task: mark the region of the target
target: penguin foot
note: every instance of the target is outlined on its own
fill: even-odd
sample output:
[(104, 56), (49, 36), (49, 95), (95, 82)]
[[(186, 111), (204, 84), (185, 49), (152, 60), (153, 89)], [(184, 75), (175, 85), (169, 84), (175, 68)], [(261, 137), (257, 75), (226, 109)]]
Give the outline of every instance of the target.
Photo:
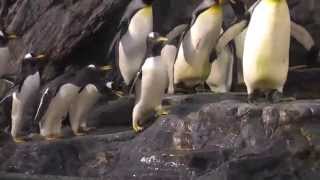
[(114, 94), (119, 97), (124, 97), (125, 95), (125, 93), (121, 91), (113, 91)]
[(280, 92), (276, 90), (271, 91), (267, 96), (267, 99), (272, 103), (277, 103), (284, 102), (293, 101), (297, 99), (293, 97), (283, 97), (283, 94)]
[(87, 134), (87, 133), (80, 131), (74, 132), (74, 135), (77, 136), (83, 136)]
[(169, 111), (162, 108), (157, 110), (156, 109), (156, 114), (158, 117), (168, 115), (169, 113)]
[(54, 134), (50, 135), (45, 136), (45, 139), (49, 141), (52, 141), (57, 140), (62, 138), (62, 135)]
[(25, 138), (21, 137), (15, 137), (14, 136), (13, 141), (18, 144), (26, 143), (27, 141), (26, 142)]
[(96, 127), (81, 127), (80, 131), (81, 130), (83, 132), (88, 132), (96, 130)]
[(252, 104), (257, 103), (261, 94), (262, 93), (258, 90), (254, 90), (251, 94), (248, 94), (248, 103)]
[(143, 127), (138, 125), (138, 122), (137, 124), (138, 120), (137, 122), (133, 122), (133, 130), (137, 133), (142, 131), (143, 129)]

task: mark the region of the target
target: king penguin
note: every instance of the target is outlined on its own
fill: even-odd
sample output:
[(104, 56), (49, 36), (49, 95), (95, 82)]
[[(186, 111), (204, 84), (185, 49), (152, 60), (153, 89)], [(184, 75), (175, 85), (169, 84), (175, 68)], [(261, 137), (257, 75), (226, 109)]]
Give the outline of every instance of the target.
[(22, 131), (26, 125), (30, 125), (34, 116), (35, 111), (38, 100), (40, 84), (40, 76), (39, 69), (38, 65), (40, 61), (38, 60), (44, 59), (45, 55), (37, 55), (37, 56), (32, 53), (28, 53), (24, 58), (22, 62), (21, 71), (15, 83), (15, 89), (12, 95), (12, 107), (11, 120), (12, 118), (11, 134), (15, 142), (19, 143), (24, 141), (23, 138)]
[(243, 61), (243, 71), (244, 79), (247, 89), (249, 101), (254, 101), (257, 90), (266, 91), (272, 91), (269, 97), (270, 97), (272, 101), (278, 101), (283, 91), (283, 87), (286, 81), (289, 67), (289, 57), (290, 35), (290, 18), (289, 9), (286, 0), (262, 0), (256, 7), (253, 12), (248, 28), (244, 44)]
[(161, 105), (162, 97), (164, 96), (166, 88), (168, 87), (168, 71), (167, 64), (161, 55), (161, 51), (165, 43), (168, 39), (159, 35), (158, 33), (152, 32), (148, 35), (147, 42), (147, 56), (145, 62), (142, 67), (140, 75), (141, 81), (138, 85), (141, 86), (139, 89), (138, 95), (136, 95), (137, 100), (133, 110), (132, 117), (132, 123), (134, 131), (138, 132), (144, 129), (140, 124), (143, 122), (155, 112), (161, 114), (163, 110)]
[(223, 17), (222, 7), (221, 7), (223, 0), (204, 0), (194, 11), (192, 15), (192, 20), (190, 24), (189, 28), (186, 32), (182, 41), (180, 45), (177, 57), (174, 66), (174, 84), (178, 86), (180, 85), (188, 88), (192, 88), (199, 84), (204, 82), (207, 78), (210, 72), (210, 60), (214, 60), (213, 55), (215, 55), (214, 50), (217, 40), (219, 36), (222, 25)]
[[(79, 103), (84, 101), (77, 99), (83, 90), (86, 91), (86, 85), (91, 83), (95, 83), (98, 79), (97, 75), (98, 75), (97, 71), (100, 70), (94, 65), (89, 65), (77, 72), (66, 73), (50, 82), (42, 88), (40, 103), (35, 117), (35, 121), (39, 122), (40, 134), (48, 140), (52, 140), (57, 139), (62, 137), (62, 122), (67, 116), (72, 104), (76, 107), (72, 108), (72, 121), (70, 122), (73, 130), (77, 130), (73, 133), (77, 134), (79, 129), (78, 125), (81, 124), (77, 114), (83, 110), (77, 110)], [(91, 89), (91, 85), (87, 88)], [(90, 101), (87, 105), (91, 105)], [(84, 106), (87, 104), (83, 104)]]
[(153, 19), (152, 0), (133, 0), (127, 7), (118, 27), (118, 32), (114, 38), (110, 46), (108, 53), (108, 57), (111, 57), (113, 51), (115, 55), (114, 65), (113, 69), (115, 70), (113, 74), (112, 84), (119, 87), (128, 87), (131, 85), (136, 74), (140, 69), (145, 59), (146, 53), (146, 39), (149, 33), (153, 31)]

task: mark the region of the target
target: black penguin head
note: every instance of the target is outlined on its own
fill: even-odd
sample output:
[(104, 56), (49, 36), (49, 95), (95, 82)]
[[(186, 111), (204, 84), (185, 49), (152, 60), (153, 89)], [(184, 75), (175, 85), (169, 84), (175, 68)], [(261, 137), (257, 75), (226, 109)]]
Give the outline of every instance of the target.
[(151, 57), (160, 56), (161, 52), (161, 50), (168, 40), (167, 38), (160, 35), (160, 34), (156, 32), (152, 32), (148, 34), (147, 39), (147, 57)]
[(45, 59), (45, 55), (41, 54), (37, 55), (33, 53), (27, 53), (22, 60), (22, 74), (32, 74), (39, 70), (39, 66), (42, 61), (43, 63)]
[(85, 67), (78, 72), (75, 78), (74, 84), (75, 84), (80, 87), (82, 87), (86, 85), (87, 84), (91, 83), (95, 84), (98, 82), (100, 82), (102, 76), (101, 76), (103, 72), (111, 69), (110, 66), (97, 66), (93, 64), (90, 64)]
[(0, 47), (8, 46), (7, 45), (9, 40), (14, 39), (18, 38), (17, 37), (15, 34), (11, 33), (9, 33), (9, 34), (4, 31), (0, 30)]
[(143, 0), (143, 2), (147, 5), (151, 5), (153, 2), (153, 0)]

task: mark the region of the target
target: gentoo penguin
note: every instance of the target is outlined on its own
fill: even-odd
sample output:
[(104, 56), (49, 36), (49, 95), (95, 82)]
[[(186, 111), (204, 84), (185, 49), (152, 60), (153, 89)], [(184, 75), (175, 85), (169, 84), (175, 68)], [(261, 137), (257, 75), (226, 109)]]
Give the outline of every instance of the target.
[(115, 37), (110, 46), (108, 53), (108, 57), (110, 57), (113, 51), (115, 55), (114, 65), (113, 82), (113, 86), (120, 86), (129, 87), (131, 84), (136, 74), (140, 69), (145, 59), (146, 53), (146, 39), (149, 33), (153, 31), (153, 19), (152, 0), (133, 0), (127, 7), (118, 27), (118, 32)]
[(44, 59), (45, 55), (39, 55), (37, 56), (32, 53), (28, 53), (24, 58), (22, 62), (21, 71), (19, 74), (14, 88), (17, 88), (13, 91), (12, 98), (12, 105), (11, 120), (12, 118), (11, 134), (15, 142), (19, 143), (24, 141), (21, 132), (25, 125), (31, 125), (32, 120), (38, 101), (40, 82), (40, 74), (38, 69), (38, 65), (41, 59)]
[(161, 114), (162, 112), (161, 101), (166, 89), (168, 86), (168, 77), (167, 66), (166, 62), (162, 59), (161, 54), (161, 50), (163, 46), (167, 39), (152, 31), (148, 36), (147, 41), (147, 57), (142, 67), (141, 73), (140, 92), (135, 92), (139, 93), (138, 98), (134, 107), (132, 117), (132, 121), (133, 129), (137, 132), (143, 130), (141, 123), (147, 119), (151, 115), (155, 112)]
[(210, 72), (210, 60), (216, 59), (212, 57), (215, 54), (213, 50), (216, 44), (222, 26), (223, 16), (221, 4), (223, 2), (216, 0), (204, 0), (194, 11), (192, 17), (193, 17), (189, 27), (183, 38), (181, 42), (176, 60), (174, 66), (174, 84), (178, 86), (180, 85), (184, 87), (191, 88), (205, 81), (208, 76)]
[(289, 67), (289, 61), (290, 31), (290, 18), (289, 9), (286, 0), (262, 0), (255, 8), (249, 23), (244, 45), (243, 64), (243, 71), (244, 79), (247, 89), (249, 101), (254, 101), (257, 90), (267, 91), (272, 90), (273, 92), (269, 95), (271, 101), (279, 101), (283, 91), (283, 87), (286, 81)]
[[(50, 82), (42, 89), (41, 96), (40, 104), (39, 104), (35, 118), (35, 122), (39, 122), (40, 134), (48, 140), (53, 140), (62, 137), (61, 129), (62, 127), (62, 121), (65, 119), (70, 108), (70, 105), (78, 101), (75, 101), (79, 96), (82, 90), (86, 91), (86, 85), (97, 82), (99, 77), (98, 74), (99, 69), (93, 65), (89, 65), (75, 73), (73, 72), (65, 74), (57, 78)], [(77, 134), (79, 129), (76, 128), (77, 125), (73, 125), (72, 123), (78, 123), (79, 119), (77, 118), (78, 112), (81, 112), (81, 110), (76, 110), (77, 107), (73, 107), (73, 115), (76, 114), (77, 115), (72, 117), (71, 125), (76, 131)], [(74, 104), (77, 106), (79, 104)], [(81, 102), (83, 100), (79, 100)]]
[[(103, 94), (107, 94), (111, 92), (110, 91), (107, 87), (102, 79), (100, 78), (99, 71), (93, 71), (91, 75), (91, 78), (85, 86), (79, 91), (78, 95), (70, 107), (69, 114), (69, 118), (71, 126), (72, 129), (75, 135), (84, 135), (82, 134), (92, 129), (87, 126), (87, 118), (92, 108)], [(100, 70), (103, 71), (111, 70), (111, 68), (107, 66), (103, 66), (105, 67), (100, 67)]]

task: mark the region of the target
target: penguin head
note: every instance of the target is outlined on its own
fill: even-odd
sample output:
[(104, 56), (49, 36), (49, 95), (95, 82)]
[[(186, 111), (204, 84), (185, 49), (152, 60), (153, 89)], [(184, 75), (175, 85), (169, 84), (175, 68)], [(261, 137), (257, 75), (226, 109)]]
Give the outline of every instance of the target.
[(0, 30), (0, 46), (2, 46), (2, 47), (7, 45), (9, 40), (14, 39), (18, 38), (17, 37), (15, 34), (11, 33), (7, 33), (4, 31)]
[(163, 47), (166, 43), (168, 40), (168, 38), (162, 36), (158, 33), (156, 32), (152, 32), (148, 34), (147, 39), (147, 55), (150, 57), (160, 56), (161, 52), (161, 51)]
[(39, 70), (39, 66), (41, 62), (44, 62), (46, 56), (43, 54), (35, 55), (37, 54), (31, 53), (27, 53), (22, 60), (22, 71), (28, 74), (30, 73), (34, 73), (34, 72)]
[(144, 3), (147, 5), (151, 5), (153, 2), (153, 0), (143, 0), (143, 4)]
[(102, 73), (106, 71), (111, 69), (110, 66), (97, 66), (93, 64), (90, 64), (85, 67), (78, 72), (75, 78), (74, 83), (75, 84), (80, 87), (82, 87), (89, 83), (95, 83), (100, 82), (102, 75)]

